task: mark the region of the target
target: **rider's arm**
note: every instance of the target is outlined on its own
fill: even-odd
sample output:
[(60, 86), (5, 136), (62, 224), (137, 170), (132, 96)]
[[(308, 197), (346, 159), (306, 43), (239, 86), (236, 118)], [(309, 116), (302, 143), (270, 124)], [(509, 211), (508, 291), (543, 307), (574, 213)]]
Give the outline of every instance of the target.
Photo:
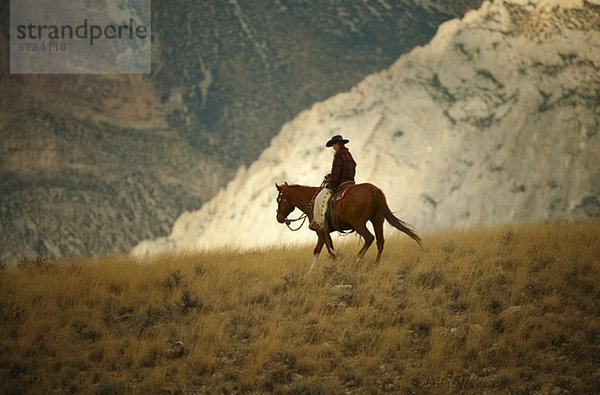
[(342, 167), (342, 159), (339, 155), (335, 155), (334, 158), (332, 166), (332, 170), (330, 174), (329, 179), (330, 185), (336, 185), (338, 184), (341, 173)]

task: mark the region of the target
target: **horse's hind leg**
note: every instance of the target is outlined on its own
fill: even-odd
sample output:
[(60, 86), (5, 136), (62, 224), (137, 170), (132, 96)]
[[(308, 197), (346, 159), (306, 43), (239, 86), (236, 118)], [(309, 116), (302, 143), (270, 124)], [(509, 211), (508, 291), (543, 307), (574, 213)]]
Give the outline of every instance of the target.
[(354, 227), (354, 228), (359, 235), (365, 240), (365, 243), (361, 249), (358, 253), (358, 261), (362, 260), (366, 252), (371, 245), (374, 240), (374, 236), (370, 233), (366, 226), (366, 223), (362, 223), (361, 225)]

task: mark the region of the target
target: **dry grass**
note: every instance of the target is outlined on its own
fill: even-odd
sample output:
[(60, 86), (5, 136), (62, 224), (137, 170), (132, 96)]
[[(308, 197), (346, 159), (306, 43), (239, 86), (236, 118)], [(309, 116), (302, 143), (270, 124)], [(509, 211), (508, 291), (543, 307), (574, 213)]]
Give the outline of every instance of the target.
[(510, 226), (492, 229), (469, 229), (424, 236), (424, 251), (406, 239), (389, 240), (381, 263), (373, 268), (374, 251), (370, 251), (362, 265), (355, 265), (353, 255), (359, 247), (354, 241), (340, 248), (347, 256), (334, 264), (322, 257), (313, 274), (304, 275), (312, 257), (310, 247), (240, 254), (228, 252), (164, 256), (145, 263), (121, 256), (58, 262), (39, 260), (0, 267), (0, 393), (113, 393), (201, 392), (368, 393), (372, 392), (429, 393), (455, 392), (478, 393), (598, 393), (600, 389), (600, 222), (592, 222)]

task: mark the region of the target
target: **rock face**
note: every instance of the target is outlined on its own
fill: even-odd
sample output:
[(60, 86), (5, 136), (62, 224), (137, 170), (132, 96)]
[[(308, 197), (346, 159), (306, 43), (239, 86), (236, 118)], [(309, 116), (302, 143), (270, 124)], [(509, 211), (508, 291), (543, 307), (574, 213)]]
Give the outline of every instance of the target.
[(511, 0), (484, 3), (479, 10), (470, 12), (461, 20), (453, 20), (442, 25), (431, 42), (401, 57), (387, 70), (368, 77), (351, 90), (316, 104), (285, 125), (257, 161), (247, 169), (242, 168), (225, 189), (198, 211), (185, 213), (178, 219), (169, 237), (141, 243), (132, 251), (139, 255), (173, 249), (192, 249), (222, 246), (237, 247), (255, 247), (314, 239), (314, 233), (305, 229), (294, 234), (275, 221), (276, 182), (318, 185), (330, 168), (332, 151), (323, 147), (333, 129), (339, 127), (358, 163), (357, 182), (371, 182), (382, 188), (393, 211), (421, 231), (461, 226), (497, 224), (506, 222), (588, 218), (600, 216), (600, 172), (597, 161), (600, 148), (600, 1), (539, 1)]
[(463, 15), (466, 11), (479, 6), (482, 0), (454, 1), (447, 5), (429, 1), (392, 1), (338, 2), (273, 0), (227, 1), (161, 0), (153, 4), (153, 50), (161, 54), (154, 63), (152, 81), (163, 104), (169, 125), (180, 131), (189, 143), (201, 152), (228, 166), (248, 165), (255, 161), (284, 123), (314, 103), (349, 89), (366, 76), (388, 67), (402, 54), (429, 41), (442, 21)]
[[(181, 206), (194, 207), (199, 200), (211, 198), (210, 189), (223, 185), (219, 174), (227, 174), (224, 167), (198, 155), (176, 131), (169, 129), (153, 109), (151, 86), (139, 76), (116, 76), (112, 78), (90, 78), (83, 76), (81, 83), (70, 84), (66, 81), (29, 78), (28, 85), (39, 84), (35, 89), (38, 93), (52, 91), (54, 100), (42, 104), (6, 103), (10, 116), (1, 118), (0, 165), (0, 261), (34, 256), (65, 257), (76, 255), (96, 255), (129, 249), (143, 238), (167, 233)], [(90, 108), (106, 108), (98, 113)]]
[(198, 208), (230, 180), (239, 164), (252, 164), (285, 122), (313, 103), (350, 88), (367, 75), (390, 65), (401, 54), (431, 38), (440, 23), (479, 5), (482, 0), (460, 0), (444, 6), (430, 1), (302, 2), (284, 0), (220, 1), (152, 1), (152, 76), (9, 75), (9, 1), (0, 3), (0, 230), (0, 261), (40, 256), (58, 258), (129, 250), (141, 240), (167, 234), (180, 212)]

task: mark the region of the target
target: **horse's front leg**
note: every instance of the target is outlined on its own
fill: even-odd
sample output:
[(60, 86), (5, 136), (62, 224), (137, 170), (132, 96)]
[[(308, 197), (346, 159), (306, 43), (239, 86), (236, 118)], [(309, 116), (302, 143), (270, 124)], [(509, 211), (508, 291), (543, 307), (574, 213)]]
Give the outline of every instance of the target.
[(325, 244), (327, 248), (330, 255), (331, 259), (335, 261), (337, 254), (333, 246), (333, 243), (330, 235), (329, 232), (323, 232), (322, 231), (325, 242)]
[(322, 249), (325, 243), (325, 238), (323, 238), (318, 232), (318, 240), (313, 252), (313, 260), (307, 273), (308, 275), (312, 271), (316, 263)]

